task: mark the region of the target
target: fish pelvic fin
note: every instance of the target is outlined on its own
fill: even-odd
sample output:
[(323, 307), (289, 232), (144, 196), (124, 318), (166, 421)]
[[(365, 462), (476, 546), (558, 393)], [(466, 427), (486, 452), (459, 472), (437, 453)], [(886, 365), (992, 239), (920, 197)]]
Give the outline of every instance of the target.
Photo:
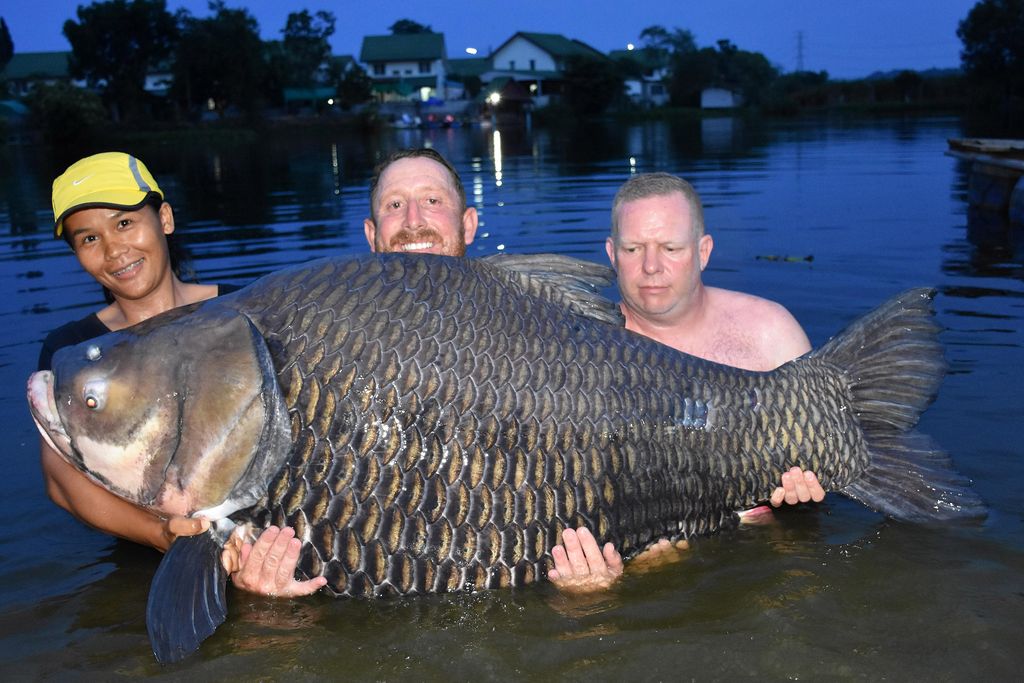
[(934, 289), (922, 288), (909, 290), (891, 299), (855, 322), (810, 355), (841, 368), (847, 377), (853, 401), (853, 409), (863, 430), (871, 462), (858, 478), (842, 489), (842, 493), (896, 519), (919, 522), (983, 519), (987, 514), (986, 505), (969, 487), (971, 482), (956, 472), (949, 457), (928, 437), (913, 430), (924, 410), (933, 402), (946, 370), (943, 348), (938, 338), (940, 327), (934, 320)]
[(162, 664), (176, 663), (188, 656), (225, 621), (227, 611), (226, 592), (226, 572), (220, 561), (221, 545), (212, 529), (202, 534), (178, 538), (170, 547), (160, 564), (152, 582), (148, 599), (146, 620), (151, 644), (157, 660)]

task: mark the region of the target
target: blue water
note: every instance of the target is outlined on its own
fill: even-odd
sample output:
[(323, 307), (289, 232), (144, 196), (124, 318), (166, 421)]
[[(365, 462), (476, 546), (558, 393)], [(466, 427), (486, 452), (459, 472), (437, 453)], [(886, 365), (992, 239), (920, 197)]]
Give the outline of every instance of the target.
[(392, 147), (431, 144), (455, 162), (482, 223), (471, 253), (554, 251), (603, 262), (610, 201), (619, 184), (633, 172), (668, 170), (688, 178), (702, 194), (715, 244), (706, 282), (757, 293), (786, 304), (818, 346), (854, 318), (905, 287), (933, 285), (950, 372), (920, 428), (937, 439), (992, 508), (984, 525), (939, 528), (893, 523), (833, 493), (822, 505), (778, 512), (775, 523), (701, 540), (676, 563), (645, 574), (629, 574), (617, 589), (585, 605), (566, 601), (546, 585), (519, 591), (384, 601), (334, 601), (320, 596), (284, 603), (232, 592), (229, 621), (191, 660), (162, 670), (149, 653), (144, 621), (145, 596), (160, 554), (89, 531), (45, 499), (37, 463), (38, 439), (26, 409), (23, 388), (47, 329), (100, 307), (101, 295), (61, 242), (50, 237), (49, 182), (73, 158), (37, 147), (0, 148), (0, 284), (7, 295), (0, 309), (0, 414), (5, 431), (0, 496), (7, 512), (0, 533), (0, 667), (21, 677), (117, 678), (138, 676), (414, 680), (567, 676), (571, 679), (919, 679), (1014, 678), (1022, 663), (1019, 619), (1024, 613), (1024, 525), (1018, 501), (1024, 470), (1020, 440), (1024, 378), (1024, 238), (1010, 229), (981, 230), (967, 218), (965, 165), (943, 154), (947, 139), (961, 134), (954, 118), (807, 121), (773, 124), (725, 118), (674, 124), (582, 126), (566, 131), (460, 130), (368, 134), (310, 131), (131, 146), (149, 165), (171, 201), (202, 281), (242, 283), (278, 267), (329, 253), (361, 253), (368, 177), (376, 160)]

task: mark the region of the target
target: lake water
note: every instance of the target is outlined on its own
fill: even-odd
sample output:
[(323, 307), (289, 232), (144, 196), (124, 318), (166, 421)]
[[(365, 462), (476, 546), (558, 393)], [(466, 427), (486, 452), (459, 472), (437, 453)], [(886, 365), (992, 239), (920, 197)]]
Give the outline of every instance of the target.
[(1024, 519), (1019, 502), (1024, 461), (1019, 431), (1024, 421), (1024, 238), (1001, 229), (968, 230), (965, 166), (944, 154), (947, 138), (962, 134), (957, 119), (862, 119), (768, 124), (726, 118), (673, 124), (579, 127), (565, 131), (479, 130), (400, 131), (371, 135), (306, 131), (131, 148), (153, 171), (172, 203), (202, 281), (242, 283), (278, 267), (326, 254), (362, 253), (369, 170), (384, 150), (429, 143), (455, 162), (482, 223), (471, 253), (554, 251), (603, 262), (610, 202), (618, 185), (632, 173), (664, 169), (685, 176), (701, 191), (715, 245), (706, 282), (757, 293), (786, 304), (818, 346), (858, 315), (906, 287), (936, 286), (936, 306), (950, 368), (937, 400), (924, 416), (920, 428), (937, 439), (991, 507), (990, 518), (979, 526), (931, 527), (894, 523), (834, 493), (822, 504), (776, 512), (774, 523), (699, 540), (677, 563), (626, 578), (615, 590), (586, 603), (567, 601), (546, 584), (516, 591), (378, 601), (335, 601), (320, 595), (287, 603), (231, 592), (229, 621), (191, 659), (162, 669), (150, 653), (144, 621), (146, 593), (160, 554), (92, 532), (49, 502), (42, 489), (36, 432), (26, 409), (24, 387), (46, 330), (100, 307), (101, 295), (60, 241), (52, 239), (49, 188), (52, 177), (72, 160), (34, 147), (0, 148), (0, 320), (0, 422), (5, 430), (0, 491), (5, 513), (0, 530), (0, 667), (8, 678), (116, 678), (416, 680), (546, 678), (634, 680), (693, 679), (1006, 680), (1019, 676), (1024, 595)]

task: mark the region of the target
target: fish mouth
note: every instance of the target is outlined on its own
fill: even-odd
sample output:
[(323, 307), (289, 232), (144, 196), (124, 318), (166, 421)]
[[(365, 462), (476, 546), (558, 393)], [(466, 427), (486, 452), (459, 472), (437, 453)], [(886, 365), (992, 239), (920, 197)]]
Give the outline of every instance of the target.
[(40, 371), (32, 374), (28, 380), (27, 389), (30, 411), (37, 428), (44, 439), (53, 450), (69, 458), (73, 451), (70, 437), (65, 430), (58, 413), (53, 387), (54, 377), (52, 371)]

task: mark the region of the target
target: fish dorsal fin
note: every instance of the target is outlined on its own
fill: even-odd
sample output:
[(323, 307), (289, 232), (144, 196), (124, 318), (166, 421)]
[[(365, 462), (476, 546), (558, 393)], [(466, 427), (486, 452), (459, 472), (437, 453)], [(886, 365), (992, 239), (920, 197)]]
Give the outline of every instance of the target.
[(496, 254), (482, 257), (478, 260), (506, 271), (523, 286), (527, 293), (567, 307), (577, 314), (618, 326), (624, 326), (624, 318), (618, 306), (601, 294), (600, 289), (614, 284), (615, 274), (611, 268), (588, 261), (555, 254)]

